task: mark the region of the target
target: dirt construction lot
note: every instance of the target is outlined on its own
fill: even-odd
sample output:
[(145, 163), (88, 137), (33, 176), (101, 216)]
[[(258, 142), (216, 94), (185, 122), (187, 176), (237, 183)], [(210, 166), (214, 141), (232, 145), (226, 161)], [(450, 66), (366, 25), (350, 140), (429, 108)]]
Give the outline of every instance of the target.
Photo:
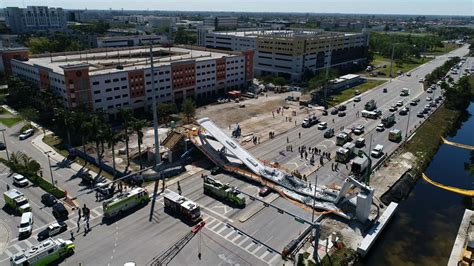
[[(301, 122), (307, 115), (316, 111), (316, 109), (305, 107), (300, 107), (298, 102), (292, 101), (286, 101), (287, 96), (300, 97), (300, 92), (291, 92), (276, 94), (270, 92), (265, 96), (260, 96), (256, 99), (247, 99), (238, 103), (234, 102), (210, 105), (202, 107), (197, 110), (196, 117), (199, 118), (208, 117), (217, 125), (229, 135), (238, 122), (242, 130), (242, 146), (253, 145), (251, 141), (252, 136), (260, 137), (260, 142), (268, 139), (268, 134), (271, 130), (277, 135), (286, 131), (296, 126), (301, 126)], [(244, 104), (246, 107), (239, 107)]]

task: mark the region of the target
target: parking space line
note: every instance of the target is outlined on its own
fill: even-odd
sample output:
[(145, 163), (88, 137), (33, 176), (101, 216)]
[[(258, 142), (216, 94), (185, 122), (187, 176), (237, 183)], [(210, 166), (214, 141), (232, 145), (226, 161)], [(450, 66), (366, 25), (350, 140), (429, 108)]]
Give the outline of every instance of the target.
[(268, 265), (269, 263), (271, 265), (274, 260), (280, 257), (280, 255), (276, 254), (268, 261)]
[(264, 259), (264, 257), (268, 255), (270, 252), (267, 250), (269, 249), (265, 250), (265, 251), (262, 255), (258, 256), (262, 259)]
[(264, 245), (259, 244), (257, 248), (252, 252), (251, 253), (255, 255), (263, 246)]
[(223, 224), (223, 223), (217, 220), (215, 221), (217, 221), (216, 225), (215, 225), (210, 229), (213, 231), (215, 231), (217, 228), (218, 227)]
[(216, 223), (216, 221), (218, 225), (219, 221), (215, 219), (213, 219), (208, 223), (206, 225), (207, 228), (211, 229)]
[(28, 246), (28, 248), (34, 245), (26, 239), (27, 240), (22, 241)]
[(224, 237), (229, 240), (231, 239), (228, 239), (229, 236), (235, 233), (235, 231), (231, 229), (231, 231)]
[(236, 244), (236, 239), (237, 241), (243, 236), (237, 233), (237, 236), (233, 238), (232, 238), (231, 242), (235, 244)]
[(220, 230), (215, 233), (219, 234), (228, 228), (225, 226), (224, 226), (220, 229), (218, 229)]
[(92, 213), (93, 212), (98, 216), (102, 215), (102, 213), (97, 210), (95, 209), (97, 208), (91, 209)]
[(252, 241), (244, 248), (242, 248), (248, 251), (249, 248), (254, 245), (254, 242)]
[(19, 243), (15, 244), (11, 247), (13, 247), (18, 251), (16, 252), (21, 252), (24, 250), (20, 247), (22, 246), (19, 246)]

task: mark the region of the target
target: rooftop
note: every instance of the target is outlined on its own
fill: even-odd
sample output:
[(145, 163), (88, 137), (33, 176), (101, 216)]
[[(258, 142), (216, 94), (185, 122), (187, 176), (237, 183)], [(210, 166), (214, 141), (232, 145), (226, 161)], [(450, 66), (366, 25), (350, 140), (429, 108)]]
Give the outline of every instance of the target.
[[(105, 49), (97, 49), (85, 51), (50, 54), (33, 55), (28, 61), (23, 61), (23, 63), (33, 66), (45, 67), (60, 75), (64, 73), (63, 69), (89, 66), (89, 75), (98, 75), (114, 73), (125, 71), (143, 69), (150, 67), (150, 51), (149, 47), (133, 47), (129, 48)], [(155, 46), (153, 49), (155, 67), (166, 66), (175, 63), (193, 60), (198, 62), (208, 60), (215, 59), (238, 54), (234, 52), (225, 52), (199, 47), (169, 47), (167, 48)]]
[(228, 35), (232, 35), (240, 37), (251, 37), (256, 38), (262, 36), (268, 36), (289, 37), (320, 37), (343, 36), (347, 36), (356, 35), (360, 33), (353, 33), (333, 32), (329, 32), (317, 29), (307, 30), (309, 29), (301, 29), (299, 30), (263, 30), (241, 31), (236, 31), (216, 32), (212, 32), (215, 34)]

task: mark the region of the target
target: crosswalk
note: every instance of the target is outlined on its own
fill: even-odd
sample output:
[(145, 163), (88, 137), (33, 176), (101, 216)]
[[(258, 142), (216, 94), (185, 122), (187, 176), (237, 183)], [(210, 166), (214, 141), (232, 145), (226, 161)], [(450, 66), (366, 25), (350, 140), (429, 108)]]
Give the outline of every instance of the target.
[(280, 254), (268, 249), (261, 244), (255, 241), (251, 238), (235, 230), (230, 226), (223, 222), (203, 212), (203, 219), (206, 223), (205, 229), (206, 229), (214, 233), (223, 238), (234, 245), (244, 250), (249, 254), (261, 261), (269, 265), (276, 265), (281, 258)]
[[(17, 239), (12, 240), (4, 251), (0, 255), (0, 263), (7, 260), (12, 256), (29, 248), (34, 245), (36, 245), (40, 242), (37, 239), (37, 233), (38, 233), (45, 229), (49, 225), (45, 225), (41, 227), (34, 230), (32, 235), (28, 238), (20, 241), (16, 241)], [(94, 220), (102, 217), (102, 206), (98, 206), (90, 210), (90, 221), (93, 223)], [(72, 230), (77, 228), (78, 215), (74, 215), (69, 219), (64, 222), (68, 225), (68, 230)], [(60, 237), (59, 235), (54, 237)], [(69, 238), (69, 235), (66, 236)]]

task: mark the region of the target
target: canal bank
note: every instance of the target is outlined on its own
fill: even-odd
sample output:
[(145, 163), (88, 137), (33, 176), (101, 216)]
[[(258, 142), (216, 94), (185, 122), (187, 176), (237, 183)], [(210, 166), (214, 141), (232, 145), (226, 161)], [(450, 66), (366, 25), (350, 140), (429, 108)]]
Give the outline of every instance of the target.
[[(400, 202), (398, 213), (387, 227), (381, 238), (367, 257), (360, 261), (360, 265), (446, 265), (465, 209), (472, 206), (472, 199), (432, 186), (414, 174), (411, 182), (415, 187), (409, 185), (401, 186), (402, 191), (390, 191), (395, 194), (404, 193), (408, 195), (405, 200)], [(439, 110), (417, 133), (411, 141), (416, 141), (418, 137), (428, 138), (427, 144), (434, 145), (413, 151), (417, 162), (412, 171), (421, 172), (426, 168), (425, 173), (436, 182), (456, 187), (468, 189), (472, 188), (472, 176), (465, 165), (470, 163), (470, 151), (447, 145), (440, 145), (440, 138), (434, 139), (438, 135), (442, 136), (446, 131), (448, 140), (472, 145), (474, 141), (472, 135), (474, 131), (474, 104), (471, 104), (465, 113), (455, 112), (451, 113), (449, 109)]]

